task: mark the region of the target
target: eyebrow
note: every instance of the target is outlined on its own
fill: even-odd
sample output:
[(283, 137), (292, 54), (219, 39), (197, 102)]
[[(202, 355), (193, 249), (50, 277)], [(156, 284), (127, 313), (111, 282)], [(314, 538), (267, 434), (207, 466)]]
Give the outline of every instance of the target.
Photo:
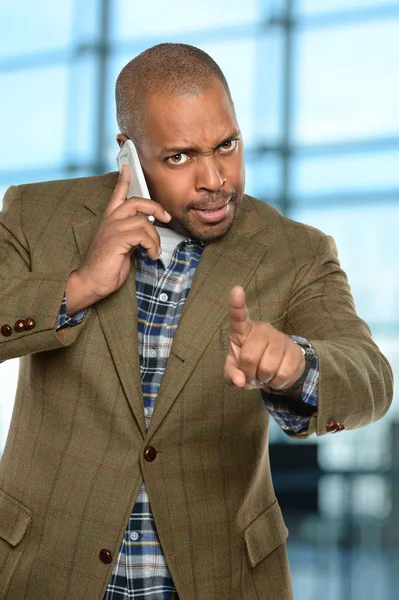
[[(159, 153), (160, 157), (172, 156), (185, 153), (186, 154), (204, 154), (204, 153), (199, 146), (178, 146), (174, 147), (163, 148)], [(241, 135), (239, 130), (235, 129), (226, 137), (215, 146), (211, 151), (215, 150), (224, 143), (233, 139), (240, 139)]]

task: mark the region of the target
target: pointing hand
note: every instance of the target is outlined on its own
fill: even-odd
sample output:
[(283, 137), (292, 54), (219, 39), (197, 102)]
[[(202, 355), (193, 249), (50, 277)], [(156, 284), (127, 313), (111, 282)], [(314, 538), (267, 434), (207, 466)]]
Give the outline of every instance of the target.
[(278, 390), (282, 390), (292, 387), (304, 372), (305, 362), (301, 348), (288, 336), (280, 332), (267, 322), (255, 322), (249, 318), (244, 291), (241, 287), (237, 286), (231, 290), (228, 307), (229, 323), (229, 349), (224, 368), (224, 378), (226, 382), (240, 388), (252, 389), (266, 386)]

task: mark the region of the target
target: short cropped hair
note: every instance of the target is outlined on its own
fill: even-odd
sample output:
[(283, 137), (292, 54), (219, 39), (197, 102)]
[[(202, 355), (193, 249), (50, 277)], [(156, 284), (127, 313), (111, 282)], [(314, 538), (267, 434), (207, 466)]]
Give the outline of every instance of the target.
[(217, 63), (204, 51), (190, 45), (179, 43), (162, 43), (146, 50), (130, 61), (121, 71), (116, 81), (116, 100), (117, 120), (120, 131), (139, 145), (143, 136), (144, 124), (144, 111), (145, 99), (148, 94), (155, 93), (171, 97), (198, 95), (205, 90), (211, 87), (215, 79), (219, 80), (231, 100), (231, 95), (228, 84), (224, 75)]

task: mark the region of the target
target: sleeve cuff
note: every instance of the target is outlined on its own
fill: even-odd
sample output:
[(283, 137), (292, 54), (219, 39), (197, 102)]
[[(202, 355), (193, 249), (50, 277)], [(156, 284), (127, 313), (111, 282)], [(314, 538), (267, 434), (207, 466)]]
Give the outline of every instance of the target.
[[(269, 388), (266, 391), (261, 389), (261, 396), (267, 410), (283, 431), (297, 433), (307, 427), (309, 422), (310, 417), (296, 413), (292, 403), (288, 406), (283, 400), (284, 391), (275, 391)], [(313, 356), (311, 357), (310, 364), (307, 375), (302, 387), (301, 400), (306, 404), (316, 409), (318, 405), (318, 390), (319, 372), (318, 359), (315, 350), (308, 340), (299, 336), (289, 336), (300, 345), (312, 349)]]
[(86, 309), (83, 310), (71, 317), (67, 315), (67, 308), (66, 293), (65, 291), (62, 300), (58, 317), (57, 331), (63, 328), (70, 327), (77, 325), (83, 322), (85, 318), (87, 313)]

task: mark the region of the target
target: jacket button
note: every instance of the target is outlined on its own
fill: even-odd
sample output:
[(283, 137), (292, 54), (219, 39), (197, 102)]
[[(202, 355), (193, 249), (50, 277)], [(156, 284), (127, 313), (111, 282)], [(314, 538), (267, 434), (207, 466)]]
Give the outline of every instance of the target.
[(336, 433), (341, 431), (345, 429), (345, 426), (339, 422), (333, 420), (329, 422), (326, 427), (326, 431), (329, 433)]
[(157, 453), (156, 449), (152, 446), (147, 446), (144, 450), (143, 454), (146, 461), (151, 462), (155, 460)]
[(33, 318), (29, 317), (24, 320), (24, 326), (26, 330), (31, 330), (35, 327), (36, 323), (36, 322)]
[(8, 324), (4, 324), (3, 326), (2, 324), (1, 331), (0, 329), (2, 335), (6, 337), (8, 337), (12, 335), (12, 329)]
[(101, 561), (105, 564), (110, 564), (112, 561), (112, 555), (109, 549), (101, 549), (99, 555)]
[(25, 325), (24, 320), (17, 320), (14, 326), (15, 331), (18, 332), (23, 332), (25, 329)]

